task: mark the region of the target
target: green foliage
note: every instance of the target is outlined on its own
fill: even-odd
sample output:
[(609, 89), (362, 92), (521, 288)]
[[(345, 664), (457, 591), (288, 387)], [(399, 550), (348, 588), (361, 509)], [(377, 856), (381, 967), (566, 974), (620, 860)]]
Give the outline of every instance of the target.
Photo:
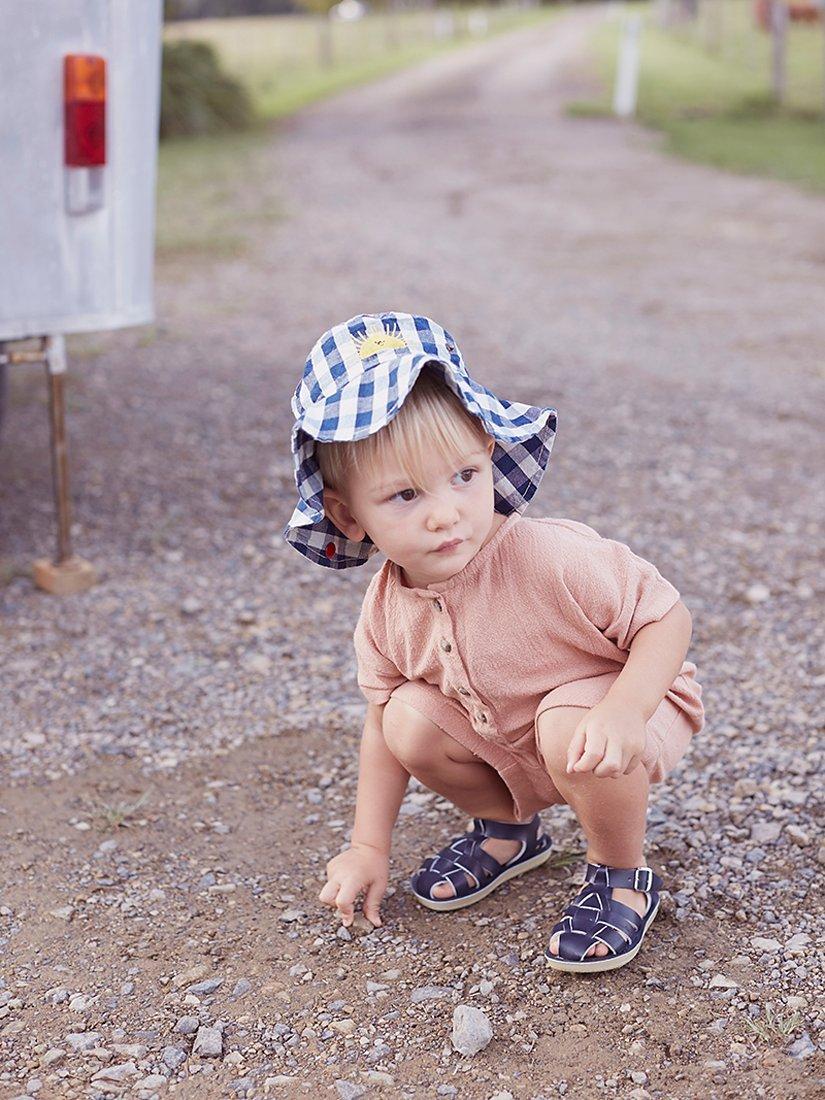
[[(732, 0), (725, 10), (724, 32), (717, 52), (706, 49), (704, 35), (663, 31), (651, 17), (642, 31), (638, 121), (665, 132), (665, 147), (675, 154), (733, 171), (785, 179), (817, 191), (825, 191), (825, 121), (822, 116), (822, 79), (818, 36), (797, 29), (789, 37), (787, 102), (780, 106), (773, 97), (770, 84), (770, 38), (753, 28), (748, 6)], [(618, 21), (598, 29), (593, 43), (604, 83), (600, 100), (568, 105), (568, 112), (578, 117), (610, 115), (621, 26)]]
[(214, 47), (206, 42), (191, 40), (163, 43), (160, 133), (161, 139), (177, 136), (200, 135), (229, 130), (234, 131), (248, 129), (254, 125), (256, 117), (249, 93), (239, 82), (221, 71)]
[(755, 1019), (746, 1017), (745, 1022), (754, 1034), (765, 1042), (770, 1043), (783, 1042), (797, 1030), (802, 1022), (802, 1018), (799, 1013), (776, 1013), (769, 1002), (765, 1007), (764, 1015)]

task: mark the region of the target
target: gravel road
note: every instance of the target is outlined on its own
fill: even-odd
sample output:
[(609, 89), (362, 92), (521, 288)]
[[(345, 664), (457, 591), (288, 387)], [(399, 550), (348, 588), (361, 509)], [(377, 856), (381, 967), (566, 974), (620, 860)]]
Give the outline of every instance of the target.
[[(567, 118), (563, 104), (593, 89), (583, 44), (601, 12), (588, 10), (470, 47), (305, 110), (277, 127), (232, 195), (247, 250), (227, 260), (172, 255), (158, 266), (157, 326), (74, 341), (69, 407), (76, 549), (101, 569), (101, 582), (87, 594), (61, 601), (32, 588), (28, 563), (51, 549), (53, 536), (45, 388), (32, 367), (14, 371), (0, 449), (2, 530), (0, 792), (0, 1093), (4, 1097), (256, 1097), (307, 1093), (475, 1098), (821, 1096), (822, 978), (815, 953), (824, 854), (816, 827), (822, 705), (822, 349), (825, 345), (825, 203), (781, 183), (739, 177), (664, 157), (656, 135), (608, 120)], [(356, 313), (387, 309), (427, 313), (454, 331), (473, 375), (509, 399), (557, 406), (560, 428), (549, 471), (529, 514), (578, 518), (658, 564), (689, 606), (708, 722), (681, 770), (653, 798), (649, 856), (668, 884), (665, 905), (636, 963), (614, 974), (576, 981), (542, 967), (544, 943), (577, 874), (580, 837), (566, 809), (543, 814), (561, 853), (556, 865), (507, 885), (479, 906), (450, 915), (422, 911), (409, 895), (408, 874), (466, 825), (461, 812), (412, 781), (398, 824), (383, 928), (343, 930), (317, 901), (326, 861), (344, 845), (351, 826), (363, 701), (356, 687), (351, 636), (364, 590), (378, 563), (336, 574), (315, 568), (280, 540), (293, 505), (289, 400), (310, 345), (325, 328)], [(493, 1041), (473, 1057), (452, 1049), (453, 1011), (463, 1003), (483, 1010)], [(280, 205), (276, 223), (254, 220), (257, 206)]]

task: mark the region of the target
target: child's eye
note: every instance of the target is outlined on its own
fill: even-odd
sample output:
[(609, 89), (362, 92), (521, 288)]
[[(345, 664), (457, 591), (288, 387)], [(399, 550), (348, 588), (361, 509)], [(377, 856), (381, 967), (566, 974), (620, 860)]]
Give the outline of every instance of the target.
[[(398, 498), (406, 503), (410, 502), (414, 499), (415, 489), (408, 488), (400, 491), (394, 494), (388, 499), (392, 501)], [(474, 474), (479, 473), (477, 468), (472, 467), (461, 470), (456, 476), (461, 477), (464, 484), (469, 484)], [(405, 494), (413, 494), (413, 496), (405, 496)], [(466, 478), (465, 475), (471, 475)]]

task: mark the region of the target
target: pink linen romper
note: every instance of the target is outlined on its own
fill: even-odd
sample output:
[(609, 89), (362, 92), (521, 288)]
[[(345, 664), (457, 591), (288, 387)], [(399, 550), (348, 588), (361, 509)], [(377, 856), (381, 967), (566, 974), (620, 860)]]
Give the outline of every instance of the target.
[[(359, 688), (369, 703), (385, 704), (394, 694), (500, 773), (512, 796), (514, 818), (527, 821), (537, 810), (565, 801), (547, 773), (536, 742), (536, 720), (543, 711), (556, 706), (592, 707), (602, 700), (624, 665), (634, 634), (646, 624), (662, 619), (681, 596), (654, 566), (620, 542), (603, 537), (582, 522), (561, 518), (528, 518), (514, 511), (470, 562), (452, 578), (416, 589), (404, 585), (400, 568), (388, 559), (370, 581), (353, 637)], [(684, 755), (693, 734), (704, 728), (704, 712), (695, 664), (686, 660), (647, 726), (647, 741), (642, 760), (652, 782), (662, 781)]]

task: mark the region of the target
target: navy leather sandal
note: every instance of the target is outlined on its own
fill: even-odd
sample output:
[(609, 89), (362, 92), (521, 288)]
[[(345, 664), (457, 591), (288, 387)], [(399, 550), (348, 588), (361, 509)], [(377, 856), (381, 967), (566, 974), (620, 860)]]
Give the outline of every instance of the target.
[[(413, 894), (422, 905), (435, 910), (453, 910), (473, 904), (485, 897), (508, 880), (535, 868), (546, 862), (552, 853), (550, 836), (540, 832), (541, 821), (537, 812), (529, 823), (519, 824), (498, 822), (488, 819), (472, 818), (473, 831), (456, 838), (435, 856), (427, 860), (410, 880)], [(521, 841), (521, 850), (503, 865), (480, 845), (487, 837)], [(455, 896), (440, 899), (431, 897), (432, 887), (441, 882), (450, 882), (455, 892)], [(472, 879), (473, 883), (468, 882), (467, 875)]]
[[(584, 885), (574, 900), (565, 908), (562, 919), (552, 928), (550, 939), (560, 932), (558, 955), (551, 954), (548, 943), (544, 959), (550, 967), (562, 971), (588, 973), (610, 970), (626, 965), (638, 952), (646, 932), (658, 909), (662, 879), (647, 867), (622, 869), (587, 863)], [(642, 917), (623, 903), (613, 900), (611, 891), (617, 887), (638, 890), (647, 896), (647, 909)], [(585, 956), (590, 947), (600, 943), (607, 947), (609, 953), (604, 957)]]

